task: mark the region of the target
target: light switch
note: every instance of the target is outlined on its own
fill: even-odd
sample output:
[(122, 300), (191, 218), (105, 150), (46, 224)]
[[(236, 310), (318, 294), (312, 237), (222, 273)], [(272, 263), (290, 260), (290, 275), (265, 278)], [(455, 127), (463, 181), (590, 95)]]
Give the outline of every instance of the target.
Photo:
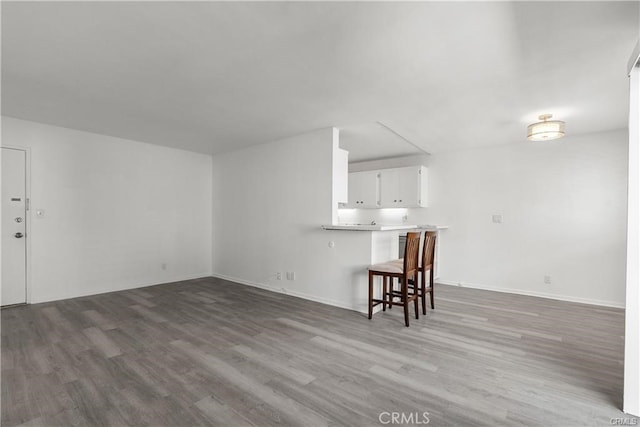
[(503, 218), (501, 214), (496, 214), (492, 215), (492, 221), (493, 223), (502, 224), (503, 220)]

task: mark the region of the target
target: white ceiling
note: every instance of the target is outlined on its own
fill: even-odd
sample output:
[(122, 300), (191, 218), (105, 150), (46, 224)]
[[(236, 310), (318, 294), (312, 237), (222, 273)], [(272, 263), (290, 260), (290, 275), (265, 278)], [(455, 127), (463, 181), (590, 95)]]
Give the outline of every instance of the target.
[(2, 114), (10, 116), (206, 153), (218, 153), (330, 126), (341, 127), (346, 141), (362, 146), (380, 121), (428, 153), (524, 141), (525, 126), (543, 112), (567, 122), (567, 134), (580, 134), (627, 127), (628, 84), (625, 67), (639, 34), (638, 2), (608, 2), (589, 2), (311, 3), (149, 2), (2, 2)]

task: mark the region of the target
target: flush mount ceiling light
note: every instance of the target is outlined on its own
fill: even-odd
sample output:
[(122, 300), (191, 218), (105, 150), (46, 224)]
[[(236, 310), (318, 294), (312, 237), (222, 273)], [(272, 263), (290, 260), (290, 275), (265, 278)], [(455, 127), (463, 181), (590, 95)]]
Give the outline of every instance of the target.
[(545, 141), (557, 139), (563, 137), (565, 133), (565, 122), (557, 120), (549, 120), (552, 116), (552, 114), (544, 114), (539, 116), (540, 122), (532, 124), (527, 127), (527, 139), (534, 141)]

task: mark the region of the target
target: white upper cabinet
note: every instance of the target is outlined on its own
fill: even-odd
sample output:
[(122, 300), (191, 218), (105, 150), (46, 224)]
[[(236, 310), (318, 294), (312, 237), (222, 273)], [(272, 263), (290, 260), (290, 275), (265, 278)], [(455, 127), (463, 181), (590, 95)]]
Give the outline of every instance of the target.
[(348, 197), (349, 201), (347, 205), (350, 208), (376, 208), (380, 207), (380, 194), (379, 171), (367, 171), (365, 172), (354, 172), (349, 174), (348, 183)]
[(349, 202), (347, 206), (351, 208), (400, 208), (427, 207), (427, 168), (422, 166), (407, 167), (361, 172), (354, 172), (349, 174)]
[(426, 167), (421, 166), (398, 168), (381, 170), (380, 184), (381, 188), (381, 202), (380, 207), (384, 208), (409, 207), (427, 207), (427, 194), (426, 196), (427, 182), (426, 178), (427, 172)]

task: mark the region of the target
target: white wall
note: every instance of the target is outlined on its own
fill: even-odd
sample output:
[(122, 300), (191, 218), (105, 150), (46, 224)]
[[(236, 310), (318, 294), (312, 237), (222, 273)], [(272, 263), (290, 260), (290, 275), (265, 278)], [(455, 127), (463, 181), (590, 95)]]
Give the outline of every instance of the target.
[[(625, 275), (627, 139), (626, 130), (571, 137), (539, 144), (523, 142), (474, 150), (465, 150), (431, 155), (428, 159), (429, 176), (429, 208), (400, 211), (359, 210), (357, 219), (349, 212), (349, 221), (367, 222), (374, 218), (380, 222), (400, 223), (405, 213), (409, 224), (443, 224), (451, 227), (442, 233), (440, 282), (577, 301), (623, 307), (625, 295)], [(492, 224), (492, 214), (503, 214), (503, 224)], [(544, 284), (544, 275), (551, 275), (551, 284)], [(341, 220), (347, 215), (340, 210)]]
[[(371, 233), (361, 232), (323, 231), (320, 225), (332, 223), (332, 182), (333, 150), (337, 148), (334, 139), (333, 129), (329, 128), (213, 157), (213, 197), (214, 205), (213, 228), (213, 275), (228, 279), (335, 305), (364, 311), (366, 304), (366, 266), (371, 263)], [(296, 272), (296, 280), (286, 280), (286, 271)], [(282, 272), (282, 280), (276, 280), (276, 272)], [(336, 245), (332, 248), (328, 247), (331, 240)]]
[[(30, 301), (34, 303), (93, 294), (210, 275), (211, 269), (211, 189), (212, 185), (211, 156), (10, 118), (2, 117), (2, 145), (31, 148), (31, 202), (29, 243), (31, 247)], [(45, 210), (45, 218), (35, 218), (37, 208)], [(167, 270), (160, 268), (165, 261)]]

